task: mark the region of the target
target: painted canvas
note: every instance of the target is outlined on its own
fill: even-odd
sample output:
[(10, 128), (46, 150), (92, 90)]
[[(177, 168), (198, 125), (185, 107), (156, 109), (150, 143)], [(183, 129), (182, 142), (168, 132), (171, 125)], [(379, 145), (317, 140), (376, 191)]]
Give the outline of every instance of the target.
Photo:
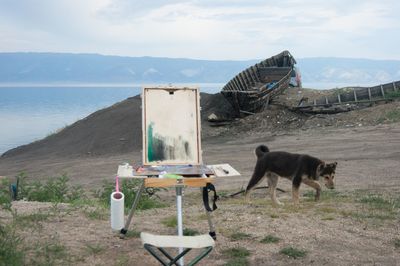
[(176, 164), (189, 164), (196, 165), (201, 164), (200, 125), (199, 88), (158, 87), (160, 88), (143, 88), (142, 97), (143, 127), (143, 162), (145, 165)]

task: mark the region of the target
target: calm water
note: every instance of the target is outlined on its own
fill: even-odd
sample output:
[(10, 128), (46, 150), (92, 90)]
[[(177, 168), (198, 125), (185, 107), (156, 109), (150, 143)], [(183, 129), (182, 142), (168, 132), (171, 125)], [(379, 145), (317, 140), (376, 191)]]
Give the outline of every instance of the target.
[[(109, 106), (115, 103), (140, 93), (140, 87), (66, 87), (44, 87), (0, 87), (0, 154), (12, 148), (29, 143), (33, 141), (41, 139), (74, 122), (98, 110)], [(218, 93), (224, 84), (192, 84), (200, 87), (201, 92)]]

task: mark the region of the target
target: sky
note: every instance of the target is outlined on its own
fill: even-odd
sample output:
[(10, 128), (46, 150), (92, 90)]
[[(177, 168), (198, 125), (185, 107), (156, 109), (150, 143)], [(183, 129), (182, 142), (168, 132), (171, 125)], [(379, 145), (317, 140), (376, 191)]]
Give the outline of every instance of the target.
[(311, 0), (266, 0), (262, 1), (254, 0), (241, 1), (195, 0), (188, 1), (170, 0), (139, 1), (135, 0), (0, 0), (0, 52), (46, 52), (91, 53), (125, 56), (145, 56), (218, 60), (242, 60), (266, 58), (287, 49), (295, 58), (318, 57), (337, 57), (400, 60), (400, 0), (333, 0), (329, 1)]

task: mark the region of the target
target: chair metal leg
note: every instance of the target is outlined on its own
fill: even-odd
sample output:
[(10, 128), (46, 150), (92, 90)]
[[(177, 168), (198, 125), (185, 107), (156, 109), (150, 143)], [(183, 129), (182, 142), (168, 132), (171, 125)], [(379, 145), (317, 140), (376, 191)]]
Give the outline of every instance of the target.
[(179, 260), (191, 250), (192, 249), (188, 248), (186, 249), (185, 249), (172, 260), (169, 265), (174, 265), (174, 264), (179, 266), (180, 264), (177, 263), (178, 259)]
[(158, 256), (158, 255), (152, 248), (153, 246), (152, 245), (144, 244), (144, 248), (155, 258), (163, 265), (166, 266), (168, 266), (168, 264)]
[[(186, 248), (174, 258), (169, 254), (167, 253), (165, 249), (158, 247), (153, 246), (149, 244), (144, 244), (144, 248), (155, 258), (163, 265), (166, 266), (177, 265), (175, 266), (180, 266), (182, 265), (178, 263), (178, 259), (179, 260), (185, 256), (188, 252), (192, 250), (191, 248)], [(207, 255), (210, 253), (213, 248), (214, 247), (207, 247), (203, 249), (203, 250), (200, 254), (187, 264), (189, 265), (187, 266), (193, 266), (196, 264)], [(170, 262), (167, 262), (162, 259), (158, 253), (153, 249), (157, 248), (165, 257), (169, 259)]]
[(188, 266), (192, 266), (196, 264), (203, 258), (210, 253), (213, 248), (214, 247), (208, 247), (206, 248), (205, 249), (205, 250), (189, 263)]
[(158, 247), (157, 249), (165, 256), (166, 256), (171, 262), (174, 258), (168, 254), (165, 250), (165, 249)]

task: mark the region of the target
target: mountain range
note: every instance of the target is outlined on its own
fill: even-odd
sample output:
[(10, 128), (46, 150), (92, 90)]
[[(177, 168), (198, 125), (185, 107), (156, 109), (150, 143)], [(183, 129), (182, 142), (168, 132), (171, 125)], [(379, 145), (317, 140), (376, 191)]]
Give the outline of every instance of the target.
[[(202, 60), (179, 58), (145, 57), (132, 57), (110, 56), (94, 54), (42, 53), (0, 53), (0, 84), (38, 84), (111, 83), (132, 83), (136, 84), (143, 83), (225, 83), (242, 70), (272, 55), (265, 54), (265, 58), (241, 61), (227, 60)], [(353, 85), (370, 83), (377, 84), (400, 80), (400, 60), (382, 60), (318, 57), (316, 58), (296, 58), (298, 67), (302, 75), (303, 83), (337, 83)]]

